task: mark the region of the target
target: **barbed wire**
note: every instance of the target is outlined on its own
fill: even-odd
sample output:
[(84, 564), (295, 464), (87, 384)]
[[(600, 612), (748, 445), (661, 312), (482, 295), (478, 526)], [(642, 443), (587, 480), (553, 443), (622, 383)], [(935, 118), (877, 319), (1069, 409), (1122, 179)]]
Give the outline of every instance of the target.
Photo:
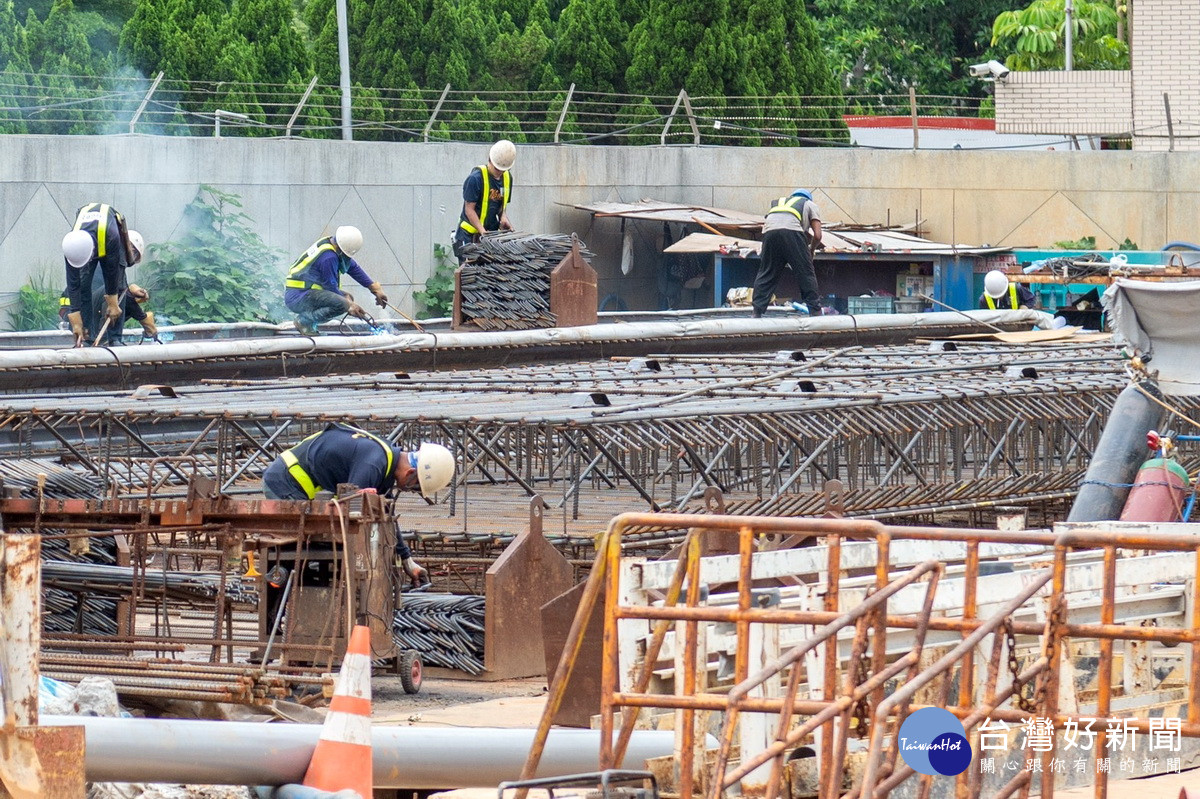
[[(394, 141), (490, 141), (502, 136), (529, 143), (596, 144), (717, 144), (777, 146), (849, 146), (847, 117), (898, 117), (918, 119), (984, 117), (984, 99), (944, 95), (728, 96), (647, 95), (580, 90), (480, 91), (447, 87), (440, 89), (353, 88), (351, 128), (356, 139)], [(101, 77), (0, 72), (0, 133), (54, 133), (341, 138), (341, 96), (339, 87), (325, 84), (195, 82), (122, 74)]]

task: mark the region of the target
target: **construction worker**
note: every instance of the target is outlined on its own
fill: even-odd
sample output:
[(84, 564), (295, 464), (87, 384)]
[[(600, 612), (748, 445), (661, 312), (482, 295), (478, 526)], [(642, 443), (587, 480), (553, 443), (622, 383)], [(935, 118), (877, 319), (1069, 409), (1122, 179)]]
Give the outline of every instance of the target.
[[(65, 315), (75, 338), (75, 346), (81, 346), (89, 336), (97, 336), (107, 319), (109, 330), (124, 323), (122, 304), (127, 288), (126, 270), (141, 261), (145, 250), (144, 240), (138, 232), (127, 228), (125, 218), (108, 204), (91, 203), (79, 208), (72, 229), (61, 241), (66, 267), (68, 308)], [(97, 267), (101, 269), (103, 284), (103, 311), (97, 314), (93, 302), (93, 280)], [(96, 297), (96, 307), (101, 304)]]
[(760, 265), (755, 280), (752, 302), (754, 318), (762, 317), (771, 301), (784, 268), (789, 267), (795, 272), (803, 300), (810, 315), (818, 315), (822, 313), (813, 259), (813, 254), (822, 240), (822, 227), (818, 209), (809, 190), (798, 189), (789, 196), (778, 198), (766, 214), (763, 226), (763, 240)]
[(507, 215), (507, 209), (511, 196), (512, 180), (511, 169), (515, 161), (516, 149), (514, 143), (503, 138), (491, 146), (487, 164), (473, 168), (463, 185), (463, 206), (458, 227), (453, 238), (453, 250), (460, 264), (466, 259), (463, 250), (464, 245), (478, 240), (482, 232), (513, 229)]
[(998, 270), (992, 270), (985, 275), (984, 284), (984, 293), (979, 297), (978, 305), (979, 309), (1023, 309), (1035, 307), (1036, 300), (1032, 292), (1024, 286), (1010, 283), (1007, 275)]
[(318, 324), (346, 314), (370, 321), (370, 316), (340, 285), (341, 275), (347, 274), (370, 291), (379, 307), (386, 307), (388, 299), (380, 283), (373, 280), (353, 258), (363, 244), (363, 235), (356, 226), (339, 226), (332, 236), (321, 238), (306, 250), (291, 266), (285, 282), (285, 306), (297, 315), (296, 328), (305, 335), (318, 335)]
[[(143, 310), (140, 306), (149, 301), (150, 292), (137, 284), (129, 284), (121, 306), (123, 313), (121, 325), (110, 325), (111, 337), (108, 331), (105, 336), (110, 338), (110, 343), (116, 345), (123, 343), (123, 328), (125, 320), (131, 318), (139, 322), (143, 328), (143, 335), (148, 338), (154, 338), (158, 335), (153, 312)], [(93, 302), (93, 310), (96, 316), (103, 315), (102, 298), (102, 275), (97, 271), (93, 278), (92, 294)], [(61, 324), (69, 326), (66, 318), (70, 308), (70, 301), (67, 290), (63, 290), (59, 300), (60, 306), (59, 313)]]

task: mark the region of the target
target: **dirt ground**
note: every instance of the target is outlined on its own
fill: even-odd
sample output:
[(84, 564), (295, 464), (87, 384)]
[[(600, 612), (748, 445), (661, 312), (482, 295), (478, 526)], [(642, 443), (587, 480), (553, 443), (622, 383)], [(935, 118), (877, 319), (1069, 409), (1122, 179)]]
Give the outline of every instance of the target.
[(372, 676), (373, 720), (374, 724), (415, 725), (429, 724), (463, 726), (531, 727), (537, 725), (546, 698), (546, 679), (542, 677), (493, 681), (457, 679), (426, 675), (419, 693), (413, 695), (405, 694), (398, 676), (377, 672)]

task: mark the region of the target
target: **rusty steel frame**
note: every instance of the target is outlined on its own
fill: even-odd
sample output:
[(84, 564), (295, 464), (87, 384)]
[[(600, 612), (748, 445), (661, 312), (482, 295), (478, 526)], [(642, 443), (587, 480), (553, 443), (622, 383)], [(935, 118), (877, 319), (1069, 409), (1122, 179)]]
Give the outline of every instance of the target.
[[(676, 756), (682, 797), (695, 793), (692, 713), (702, 709), (727, 713), (718, 762), (725, 769), (737, 715), (749, 712), (779, 713), (776, 744), (734, 772), (710, 775), (705, 795), (710, 799), (768, 758), (773, 764), (766, 797), (777, 795), (785, 749), (800, 739), (787, 733), (792, 715), (811, 717), (799, 730), (820, 730), (821, 799), (841, 797), (848, 711), (863, 706), (871, 720), (867, 772), (845, 796), (886, 796), (915, 772), (899, 763), (895, 736), (919, 688), (938, 685), (942, 705), (961, 718), (968, 734), (987, 717), (1018, 723), (1032, 713), (1059, 725), (1071, 721), (1113, 722), (1110, 684), (1114, 641), (1186, 643), (1190, 654), (1186, 720), (1180, 721), (1181, 736), (1200, 738), (1200, 581), (1193, 579), (1189, 598), (1190, 627), (1148, 627), (1115, 623), (1116, 565), (1120, 549), (1187, 553), (1200, 573), (1200, 535), (1167, 532), (1082, 530), (1007, 532), (1001, 531), (888, 526), (876, 521), (703, 515), (624, 514), (614, 518), (597, 544), (597, 555), (551, 683), (550, 695), (521, 778), (535, 774), (553, 717), (558, 711), (582, 645), (583, 630), (600, 596), (604, 596), (600, 767), (618, 768), (641, 707), (683, 710), (684, 723)], [(751, 568), (756, 538), (767, 533), (827, 537), (829, 563), (825, 610), (775, 610), (750, 606)], [(926, 612), (936, 588), (937, 564), (921, 564), (902, 575), (889, 575), (888, 547), (895, 540), (956, 542), (967, 545), (963, 616), (887, 615), (887, 599), (905, 583), (927, 575)], [(621, 540), (628, 531), (654, 525), (690, 529), (661, 607), (622, 603), (620, 576)], [(1027, 587), (987, 619), (976, 615), (981, 543), (1033, 544), (1054, 548), (1051, 568), (1031, 574)], [(1095, 638), (1100, 649), (1097, 711), (1094, 717), (1060, 711), (1058, 657), (1071, 638)], [(737, 632), (736, 685), (727, 695), (699, 690), (696, 669), (696, 624), (701, 621), (732, 621)], [(705, 606), (698, 601), (702, 537), (721, 531), (738, 533), (739, 576), (736, 607)], [(1068, 622), (1067, 554), (1089, 549), (1102, 552), (1101, 619), (1097, 625)], [(863, 608), (839, 613), (837, 586), (843, 540), (874, 542), (877, 552), (873, 595)], [(1006, 685), (1000, 685), (1001, 635), (994, 635), (984, 686), (974, 686), (970, 664), (977, 644), (1006, 626), (1040, 638), (1040, 654)], [(746, 632), (751, 622), (824, 625), (806, 641), (754, 675), (749, 675)], [(821, 644), (825, 655), (823, 699), (796, 699), (796, 667), (783, 698), (750, 698), (749, 689)], [(935, 662), (919, 669), (919, 659), (906, 655), (888, 664), (883, 642), (888, 628), (916, 629), (918, 643), (930, 629), (957, 630), (963, 640)], [(617, 658), (618, 624), (624, 618), (655, 622), (640, 669), (629, 677), (633, 688), (622, 692)], [(685, 665), (672, 696), (645, 693), (668, 628), (680, 624)], [(835, 632), (855, 622), (851, 660), (870, 659), (870, 675), (859, 684), (850, 668), (840, 675)], [(1010, 623), (1011, 614), (1049, 584), (1050, 607), (1044, 624)], [(958, 796), (980, 795), (979, 748), (969, 769), (955, 778)], [(1028, 795), (1034, 784), (1030, 772), (1017, 774), (997, 795)], [(1031, 681), (1035, 686), (1032, 711), (1002, 707)], [(910, 671), (903, 687), (885, 697), (884, 681), (905, 668)], [(1100, 799), (1107, 795), (1108, 773), (1096, 771), (1093, 793)], [(1119, 718), (1128, 728), (1149, 732), (1149, 718)], [(1057, 742), (1040, 756), (1044, 775), (1057, 751)], [(1042, 779), (1039, 794), (1047, 799), (1054, 794), (1054, 779)], [(1106, 731), (1097, 733), (1095, 758), (1104, 753)], [(951, 696), (951, 676), (961, 675), (958, 696)], [(613, 741), (617, 709), (622, 713), (619, 736)]]
[[(186, 471), (166, 458), (185, 456), (223, 492), (256, 491), (254, 480), (279, 452), (332, 420), (354, 423), (409, 447), (427, 439), (442, 440), (458, 452), (464, 468), (439, 505), (420, 515), (421, 528), (448, 534), (497, 523), (490, 511), (496, 488), (545, 497), (564, 534), (584, 535), (632, 500), (650, 510), (696, 512), (706, 486), (723, 489), (730, 512), (752, 515), (819, 515), (824, 509), (820, 489), (829, 478), (843, 482), (845, 516), (898, 517), (1016, 503), (1063, 502), (1074, 495), (1112, 403), (1126, 380), (1113, 351), (1106, 345), (1076, 346), (1065, 351), (975, 344), (947, 353), (909, 346), (792, 353), (731, 356), (675, 356), (477, 370), (467, 374), (407, 373), (254, 381), (213, 381), (177, 391), (174, 397), (105, 392), (66, 395), (8, 396), (0, 400), (0, 453), (15, 457), (56, 457), (80, 463), (118, 493), (178, 493)], [(1033, 369), (1038, 379), (1003, 376), (1014, 368)], [(153, 461), (165, 462), (167, 472), (154, 476)]]

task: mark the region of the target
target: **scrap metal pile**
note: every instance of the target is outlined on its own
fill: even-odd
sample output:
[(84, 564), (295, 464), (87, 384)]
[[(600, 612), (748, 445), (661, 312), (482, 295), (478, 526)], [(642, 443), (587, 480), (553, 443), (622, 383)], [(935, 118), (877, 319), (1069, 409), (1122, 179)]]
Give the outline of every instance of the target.
[[(553, 327), (557, 322), (550, 303), (550, 274), (570, 253), (573, 245), (578, 239), (572, 235), (540, 235), (507, 232), (483, 235), (479, 241), (464, 246), (466, 260), (460, 271), (461, 313), (464, 321), (484, 330), (508, 330)], [(588, 261), (595, 256), (584, 248), (582, 254)]]

